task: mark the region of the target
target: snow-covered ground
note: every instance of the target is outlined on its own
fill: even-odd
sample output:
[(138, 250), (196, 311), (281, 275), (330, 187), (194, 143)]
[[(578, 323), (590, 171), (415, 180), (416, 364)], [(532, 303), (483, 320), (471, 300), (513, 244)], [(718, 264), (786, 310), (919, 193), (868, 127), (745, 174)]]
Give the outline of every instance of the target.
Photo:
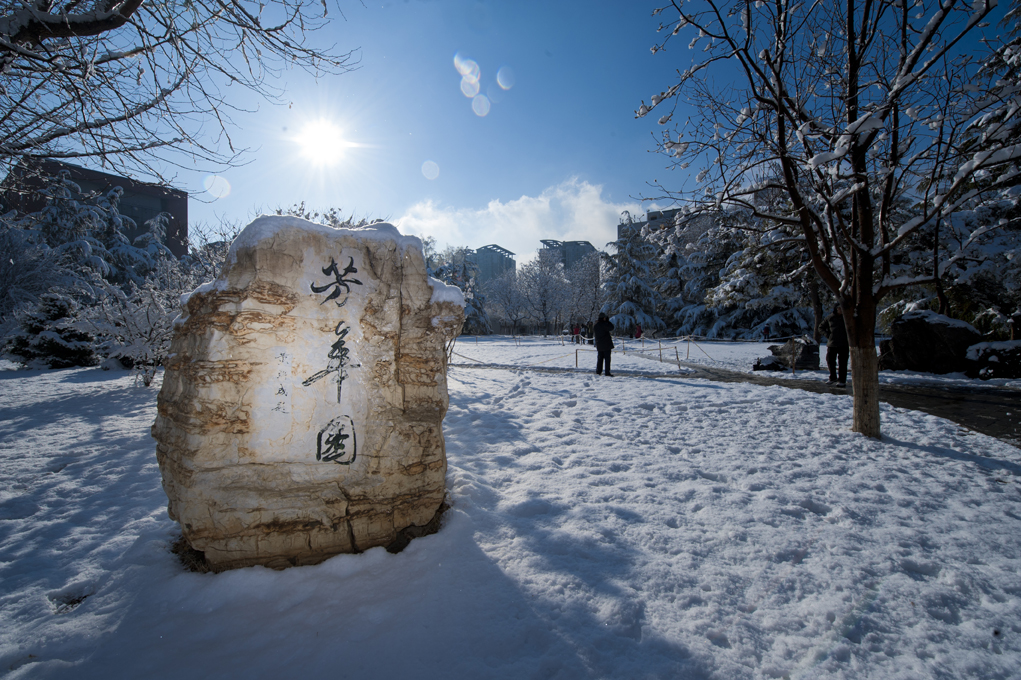
[[(850, 397), (744, 384), (709, 383), (670, 373), (668, 365), (629, 355), (613, 359), (618, 378), (601, 378), (581, 369), (550, 373), (523, 369), (450, 367), (451, 406), (446, 422), (451, 507), (438, 534), (416, 540), (398, 556), (379, 549), (280, 572), (255, 567), (216, 575), (185, 572), (167, 548), (178, 534), (166, 511), (148, 427), (154, 419), (156, 390), (133, 386), (131, 375), (94, 369), (0, 372), (0, 671), (12, 678), (625, 678), (1017, 678), (1021, 652), (1021, 450), (924, 414), (882, 406), (884, 440), (875, 442), (850, 432)], [(514, 363), (515, 343), (459, 341), (455, 352), (489, 363)], [(548, 343), (520, 361), (543, 362), (574, 350)]]
[[(747, 373), (756, 373), (752, 368), (758, 358), (770, 356), (769, 347), (784, 341), (759, 342), (671, 339), (634, 340), (618, 338), (612, 361), (615, 368), (619, 365), (623, 370), (643, 373), (679, 371), (676, 362), (671, 369), (667, 362), (680, 361), (682, 373), (685, 363)], [(591, 346), (561, 345), (559, 338), (523, 337), (515, 340), (506, 336), (461, 338), (455, 346), (455, 363), (469, 363), (481, 357), (480, 348), (488, 360), (512, 366), (534, 365), (564, 368), (574, 368), (575, 350), (580, 347), (578, 362), (581, 369), (594, 370), (596, 354)], [(986, 380), (972, 379), (961, 373), (939, 375), (906, 371), (880, 371), (879, 378), (880, 384), (901, 384), (937, 386), (994, 386), (1021, 389), (1021, 380), (1000, 379)], [(758, 372), (758, 375), (786, 379), (827, 381), (829, 377), (825, 356), (827, 348), (824, 344), (820, 350), (820, 370), (776, 371)], [(656, 362), (643, 361), (640, 356), (655, 358)], [(657, 362), (661, 355), (665, 363)]]

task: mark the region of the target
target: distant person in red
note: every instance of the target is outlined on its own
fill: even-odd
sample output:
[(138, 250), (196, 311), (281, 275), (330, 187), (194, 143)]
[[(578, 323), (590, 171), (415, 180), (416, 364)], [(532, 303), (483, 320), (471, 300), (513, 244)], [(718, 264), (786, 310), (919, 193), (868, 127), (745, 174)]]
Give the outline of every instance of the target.
[(580, 338), (580, 333), (581, 331), (579, 326), (576, 322), (572, 327), (572, 339), (575, 344), (580, 344), (581, 339)]
[(636, 323), (636, 328), (634, 337), (639, 340), (642, 336), (642, 329), (641, 325)]
[(602, 375), (605, 362), (605, 375), (608, 377), (613, 377), (610, 371), (611, 355), (614, 345), (611, 334), (614, 329), (614, 325), (609, 321), (605, 313), (600, 313), (598, 319), (593, 329), (597, 354), (597, 366), (596, 373)]

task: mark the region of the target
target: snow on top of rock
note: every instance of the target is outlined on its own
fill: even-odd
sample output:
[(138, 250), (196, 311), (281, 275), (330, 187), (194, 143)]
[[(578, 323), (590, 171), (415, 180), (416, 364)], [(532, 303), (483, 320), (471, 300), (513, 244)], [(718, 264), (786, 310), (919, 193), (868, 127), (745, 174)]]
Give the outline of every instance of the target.
[(410, 246), (422, 251), (422, 242), (418, 237), (402, 234), (394, 225), (384, 222), (380, 222), (360, 227), (338, 228), (312, 222), (298, 217), (286, 215), (262, 215), (249, 224), (235, 239), (231, 245), (227, 260), (232, 262), (238, 249), (253, 247), (261, 241), (275, 237), (277, 233), (286, 229), (295, 228), (324, 235), (329, 237), (348, 236), (364, 239), (387, 241), (394, 241), (400, 246), (402, 253)]
[(980, 333), (972, 325), (960, 320), (950, 318), (939, 314), (930, 310), (919, 310), (905, 313), (902, 318), (907, 319), (923, 319), (929, 323), (969, 329), (976, 333)]
[(463, 293), (458, 287), (447, 284), (442, 281), (432, 277), (428, 277), (428, 282), (433, 291), (431, 296), (430, 303), (445, 302), (450, 302), (465, 307), (465, 302)]
[(181, 325), (188, 319), (187, 310), (187, 305), (190, 298), (197, 294), (202, 294), (210, 292), (214, 290), (226, 290), (228, 284), (226, 279), (219, 278), (214, 280), (203, 283), (190, 292), (182, 294), (179, 298), (179, 303), (182, 313), (174, 322), (175, 326)]
[(1021, 351), (1021, 340), (1012, 340), (1010, 341), (984, 342), (969, 346), (966, 353), (966, 358), (972, 361), (978, 361), (985, 350), (998, 351)]

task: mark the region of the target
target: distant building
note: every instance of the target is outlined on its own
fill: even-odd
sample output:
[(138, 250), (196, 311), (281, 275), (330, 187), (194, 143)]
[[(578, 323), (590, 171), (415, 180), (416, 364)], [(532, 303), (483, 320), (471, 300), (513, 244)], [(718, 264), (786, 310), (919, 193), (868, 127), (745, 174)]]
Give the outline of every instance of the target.
[(676, 215), (682, 210), (679, 208), (660, 211), (651, 211), (647, 212), (646, 217), (647, 222), (650, 227), (659, 230), (670, 228), (674, 227), (674, 222)]
[(555, 251), (561, 262), (564, 266), (565, 270), (569, 270), (586, 256), (597, 252), (596, 248), (587, 241), (568, 241), (564, 242), (546, 239), (541, 241), (544, 250)]
[(165, 244), (177, 258), (187, 254), (188, 226), (188, 196), (186, 192), (154, 184), (141, 182), (53, 160), (40, 160), (30, 169), (22, 163), (18, 164), (0, 186), (0, 194), (6, 206), (24, 214), (38, 211), (45, 206), (45, 200), (36, 192), (44, 186), (43, 177), (55, 177), (62, 169), (68, 172), (72, 181), (79, 185), (83, 193), (105, 193), (117, 185), (124, 191), (119, 206), (119, 213), (135, 221), (136, 229), (125, 231), (125, 236), (131, 239), (146, 232), (145, 223), (164, 211), (170, 215)]
[(499, 277), (508, 271), (516, 271), (516, 263), (513, 252), (494, 244), (481, 247), (469, 254), (469, 258), (478, 266), (478, 282), (483, 285), (490, 281)]
[[(681, 211), (680, 207), (661, 211), (650, 211), (646, 213), (646, 219), (632, 222), (631, 227), (640, 230), (647, 225), (653, 229), (658, 230), (662, 230), (674, 227), (674, 222), (676, 215)], [(617, 239), (621, 241), (623, 229), (628, 225), (624, 223), (619, 223), (617, 227)]]

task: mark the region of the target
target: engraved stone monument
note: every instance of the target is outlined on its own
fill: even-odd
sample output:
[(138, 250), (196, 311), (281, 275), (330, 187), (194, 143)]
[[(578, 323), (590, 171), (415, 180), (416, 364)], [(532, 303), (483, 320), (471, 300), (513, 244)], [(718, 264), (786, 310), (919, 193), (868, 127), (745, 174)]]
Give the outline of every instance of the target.
[(461, 329), (464, 302), (459, 290), (427, 277), (419, 239), (402, 236), (395, 227), (381, 222), (363, 228), (335, 229), (291, 217), (259, 217), (237, 237), (218, 280), (202, 286), (182, 302), (152, 430), (171, 517), (180, 523), (185, 540), (216, 570), (258, 564), (274, 567), (314, 563), (336, 554), (392, 544), (404, 530), (425, 526), (434, 518), (444, 498), (446, 462), (441, 424), (448, 405), (445, 346)]

